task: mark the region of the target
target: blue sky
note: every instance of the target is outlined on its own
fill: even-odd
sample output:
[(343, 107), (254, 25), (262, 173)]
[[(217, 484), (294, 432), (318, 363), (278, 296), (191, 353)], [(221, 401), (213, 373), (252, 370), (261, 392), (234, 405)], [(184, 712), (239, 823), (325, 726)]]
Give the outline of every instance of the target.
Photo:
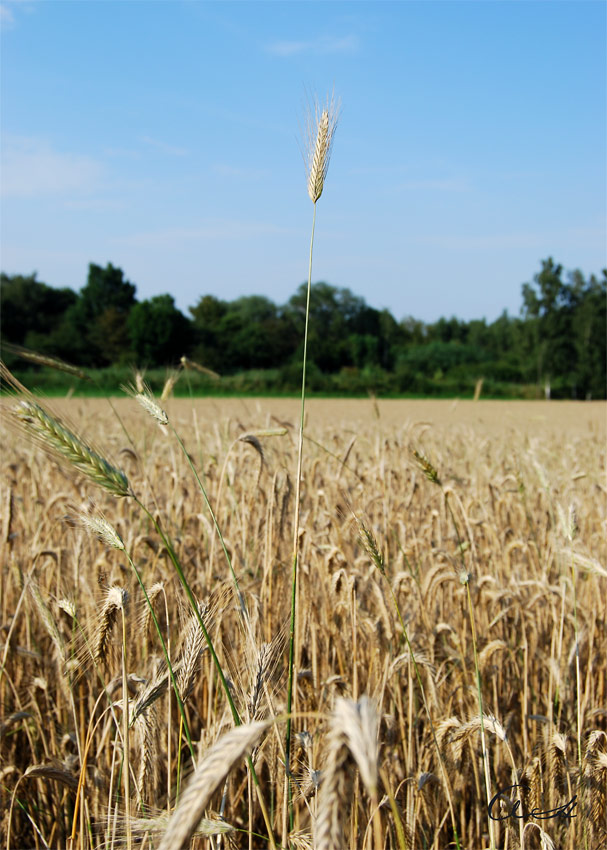
[(597, 274), (607, 262), (605, 230), (606, 194), (605, 4), (601, 2), (491, 2), (220, 2), (124, 0), (2, 0), (1, 115), (2, 145), (2, 269), (9, 274), (38, 272), (38, 279), (55, 286), (83, 287), (89, 262), (117, 264), (137, 287), (139, 299), (169, 291), (184, 311), (206, 292), (228, 299), (259, 292), (283, 304), (306, 277), (312, 205), (308, 197), (300, 140), (307, 99), (334, 90), (343, 104), (325, 191), (318, 204), (313, 278), (351, 289), (373, 306), (431, 321), (441, 316), (494, 319), (505, 309), (518, 314), (521, 288), (549, 254), (566, 268)]

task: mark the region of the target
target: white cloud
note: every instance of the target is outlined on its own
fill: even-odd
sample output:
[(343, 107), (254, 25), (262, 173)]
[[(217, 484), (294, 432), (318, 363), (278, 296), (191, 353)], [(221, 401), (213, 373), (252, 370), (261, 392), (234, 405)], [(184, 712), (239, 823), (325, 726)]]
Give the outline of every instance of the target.
[(34, 197), (42, 195), (63, 195), (74, 192), (88, 191), (98, 185), (102, 174), (102, 164), (87, 155), (54, 151), (47, 141), (35, 138), (5, 137), (2, 147), (2, 163), (1, 194), (6, 197)]
[(143, 136), (140, 140), (147, 145), (154, 148), (160, 152), (172, 156), (176, 156), (180, 157), (188, 155), (189, 151), (180, 147), (170, 145), (160, 140), (158, 140), (148, 136)]
[(328, 54), (336, 53), (357, 52), (359, 45), (358, 36), (352, 34), (341, 37), (320, 36), (315, 39), (307, 41), (283, 40), (269, 44), (266, 48), (268, 52), (281, 57), (287, 57), (303, 53)]

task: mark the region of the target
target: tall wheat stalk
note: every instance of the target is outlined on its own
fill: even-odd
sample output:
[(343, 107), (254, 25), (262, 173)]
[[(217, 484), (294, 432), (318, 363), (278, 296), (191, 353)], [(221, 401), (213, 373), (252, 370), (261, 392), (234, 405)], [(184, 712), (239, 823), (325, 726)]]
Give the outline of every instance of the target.
[[(313, 214), (309, 253), (308, 275), (303, 350), (301, 401), (298, 441), (296, 483), (293, 534), (291, 597), (287, 699), (287, 716), (285, 745), (286, 757), (285, 764), (290, 828), (293, 829), (293, 811), (292, 804), (290, 754), (291, 748), (294, 674), (298, 562), (300, 499), (305, 418), (306, 376), (312, 265), (317, 203), (322, 194), (330, 159), (334, 135), (339, 115), (339, 107), (332, 97), (321, 111), (317, 102), (313, 116), (309, 111), (307, 130), (307, 150), (308, 194), (313, 204)], [(283, 844), (286, 836), (286, 819), (283, 823)]]

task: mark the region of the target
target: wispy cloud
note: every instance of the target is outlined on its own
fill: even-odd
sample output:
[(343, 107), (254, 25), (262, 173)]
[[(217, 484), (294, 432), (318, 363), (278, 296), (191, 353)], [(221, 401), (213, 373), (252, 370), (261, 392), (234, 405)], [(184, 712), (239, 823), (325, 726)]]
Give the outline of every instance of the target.
[(189, 227), (177, 227), (132, 234), (114, 239), (117, 244), (140, 248), (150, 246), (176, 247), (185, 243), (222, 240), (231, 241), (238, 241), (268, 234), (272, 235), (290, 233), (290, 229), (268, 222), (263, 222), (255, 220), (235, 220), (231, 219), (221, 220), (213, 220), (204, 221), (197, 226)]
[(8, 28), (13, 26), (15, 22), (14, 16), (11, 10), (6, 3), (0, 3), (0, 26), (3, 28)]
[(115, 158), (123, 158), (135, 160), (138, 160), (142, 158), (141, 150), (137, 150), (120, 147), (112, 147), (103, 148), (103, 156)]
[(411, 236), (408, 241), (421, 245), (434, 247), (455, 252), (466, 252), (475, 251), (532, 248), (552, 238), (552, 234), (542, 233), (525, 232), (514, 232), (464, 235), (444, 234)]
[(0, 4), (0, 27), (5, 30), (13, 28), (16, 24), (16, 17), (13, 10), (17, 7), (20, 7), (29, 13), (33, 10), (33, 4), (32, 0), (4, 0)]
[(357, 51), (359, 47), (359, 37), (353, 34), (338, 37), (328, 36), (320, 36), (312, 40), (282, 40), (266, 45), (266, 51), (272, 54), (283, 57), (287, 57), (304, 53), (323, 54), (346, 53), (352, 53)]
[(50, 194), (60, 195), (91, 190), (99, 184), (103, 170), (101, 163), (89, 156), (80, 154), (53, 150), (49, 143), (41, 139), (10, 136), (4, 138), (2, 148), (2, 171), (3, 175), (1, 187), (2, 195), (8, 197), (33, 197)]
[(174, 146), (148, 136), (142, 136), (140, 141), (166, 155), (182, 157), (188, 155), (189, 151), (183, 147)]
[(114, 212), (124, 210), (126, 206), (125, 201), (116, 199), (100, 198), (91, 197), (79, 200), (69, 199), (62, 204), (64, 208), (70, 210), (93, 212)]

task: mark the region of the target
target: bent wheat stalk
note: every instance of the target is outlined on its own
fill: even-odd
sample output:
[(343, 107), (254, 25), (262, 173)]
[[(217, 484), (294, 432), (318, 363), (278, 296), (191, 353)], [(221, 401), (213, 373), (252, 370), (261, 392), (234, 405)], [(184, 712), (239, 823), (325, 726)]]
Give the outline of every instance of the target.
[(257, 721), (252, 723), (238, 726), (221, 737), (205, 756), (192, 780), (182, 795), (179, 805), (172, 817), (158, 850), (180, 850), (187, 845), (197, 826), (212, 796), (230, 772), (240, 761), (248, 750), (253, 746), (269, 723), (264, 721)]

